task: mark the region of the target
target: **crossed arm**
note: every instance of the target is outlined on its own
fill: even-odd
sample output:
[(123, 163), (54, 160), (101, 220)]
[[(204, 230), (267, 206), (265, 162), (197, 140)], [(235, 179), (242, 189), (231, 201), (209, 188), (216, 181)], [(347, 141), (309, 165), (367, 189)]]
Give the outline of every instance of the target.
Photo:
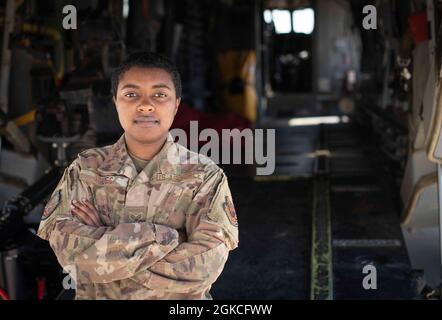
[(66, 267), (74, 265), (77, 270), (77, 281), (89, 283), (105, 283), (129, 278), (151, 289), (182, 293), (189, 292), (209, 286), (214, 282), (221, 272), (227, 259), (228, 251), (237, 246), (237, 228), (231, 226), (224, 212), (222, 200), (226, 193), (230, 196), (224, 175), (217, 173), (208, 178), (201, 190), (200, 197), (196, 196), (186, 220), (187, 237), (172, 228), (148, 222), (130, 223), (123, 223), (113, 227), (102, 226), (97, 210), (87, 201), (72, 202), (70, 174), (65, 174), (56, 191), (60, 189), (62, 197), (61, 203), (46, 221), (42, 221), (38, 235), (48, 239), (62, 266)]
[[(97, 210), (90, 202), (86, 200), (80, 201), (76, 200), (72, 200), (71, 207), (71, 211), (78, 219), (82, 223), (89, 226), (98, 228), (99, 227), (103, 227), (104, 225), (100, 218), (100, 216)], [(178, 243), (181, 243), (187, 241), (187, 234), (179, 229), (178, 234)]]

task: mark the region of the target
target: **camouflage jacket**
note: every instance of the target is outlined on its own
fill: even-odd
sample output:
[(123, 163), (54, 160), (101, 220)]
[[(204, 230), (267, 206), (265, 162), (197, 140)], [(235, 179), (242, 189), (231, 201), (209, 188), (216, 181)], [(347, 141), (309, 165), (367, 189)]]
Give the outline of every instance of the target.
[[(238, 223), (230, 192), (225, 174), (214, 162), (175, 143), (170, 135), (160, 151), (139, 174), (128, 154), (123, 136), (114, 145), (86, 150), (66, 169), (63, 176), (45, 207), (37, 235), (49, 242), (63, 268), (69, 271), (76, 285), (76, 299), (212, 299), (209, 290), (222, 271), (230, 251), (238, 246)], [(70, 211), (71, 200), (88, 200), (98, 210), (103, 226), (94, 227), (83, 224)], [(185, 242), (179, 242), (179, 231), (185, 232), (188, 238)], [(170, 155), (174, 156), (179, 162), (168, 160)], [(197, 163), (192, 163), (196, 158), (204, 160)]]

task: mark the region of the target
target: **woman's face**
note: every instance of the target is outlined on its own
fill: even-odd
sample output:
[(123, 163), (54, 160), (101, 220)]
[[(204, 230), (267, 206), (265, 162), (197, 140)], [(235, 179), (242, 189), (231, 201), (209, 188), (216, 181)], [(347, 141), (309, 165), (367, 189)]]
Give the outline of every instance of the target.
[(150, 68), (132, 67), (123, 74), (119, 82), (116, 95), (114, 102), (116, 106), (120, 122), (125, 132), (126, 139), (130, 140), (134, 140), (140, 143), (147, 144), (157, 142), (166, 137), (172, 124), (180, 102), (180, 98), (177, 98), (174, 84), (171, 76), (167, 71), (157, 68)]

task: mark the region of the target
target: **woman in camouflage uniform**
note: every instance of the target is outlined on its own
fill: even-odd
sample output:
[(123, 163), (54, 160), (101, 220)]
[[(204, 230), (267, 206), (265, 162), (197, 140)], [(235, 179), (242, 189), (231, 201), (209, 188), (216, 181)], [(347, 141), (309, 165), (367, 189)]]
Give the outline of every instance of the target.
[(153, 53), (141, 52), (129, 56), (115, 72), (112, 78), (112, 93), (124, 134), (114, 145), (86, 150), (80, 154), (66, 170), (45, 208), (38, 234), (42, 238), (48, 240), (63, 268), (69, 271), (76, 285), (76, 299), (212, 299), (209, 290), (222, 271), (228, 257), (228, 252), (238, 246), (238, 225), (230, 191), (225, 174), (214, 162), (175, 143), (170, 135), (169, 130), (180, 103), (181, 91), (180, 77), (175, 67), (166, 57)]

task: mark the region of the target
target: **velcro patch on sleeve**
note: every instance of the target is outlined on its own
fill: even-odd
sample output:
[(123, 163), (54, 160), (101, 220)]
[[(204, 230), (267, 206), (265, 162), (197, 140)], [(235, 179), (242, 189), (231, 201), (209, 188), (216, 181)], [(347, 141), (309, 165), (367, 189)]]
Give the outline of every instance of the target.
[(223, 209), (227, 216), (229, 220), (229, 221), (233, 226), (238, 227), (238, 221), (235, 209), (232, 201), (230, 197), (229, 196), (225, 196), (225, 199), (222, 205)]
[(43, 221), (50, 217), (51, 215), (60, 204), (61, 200), (61, 191), (60, 189), (55, 192), (54, 193), (46, 205), (44, 209), (44, 210), (41, 221), (42, 220)]

